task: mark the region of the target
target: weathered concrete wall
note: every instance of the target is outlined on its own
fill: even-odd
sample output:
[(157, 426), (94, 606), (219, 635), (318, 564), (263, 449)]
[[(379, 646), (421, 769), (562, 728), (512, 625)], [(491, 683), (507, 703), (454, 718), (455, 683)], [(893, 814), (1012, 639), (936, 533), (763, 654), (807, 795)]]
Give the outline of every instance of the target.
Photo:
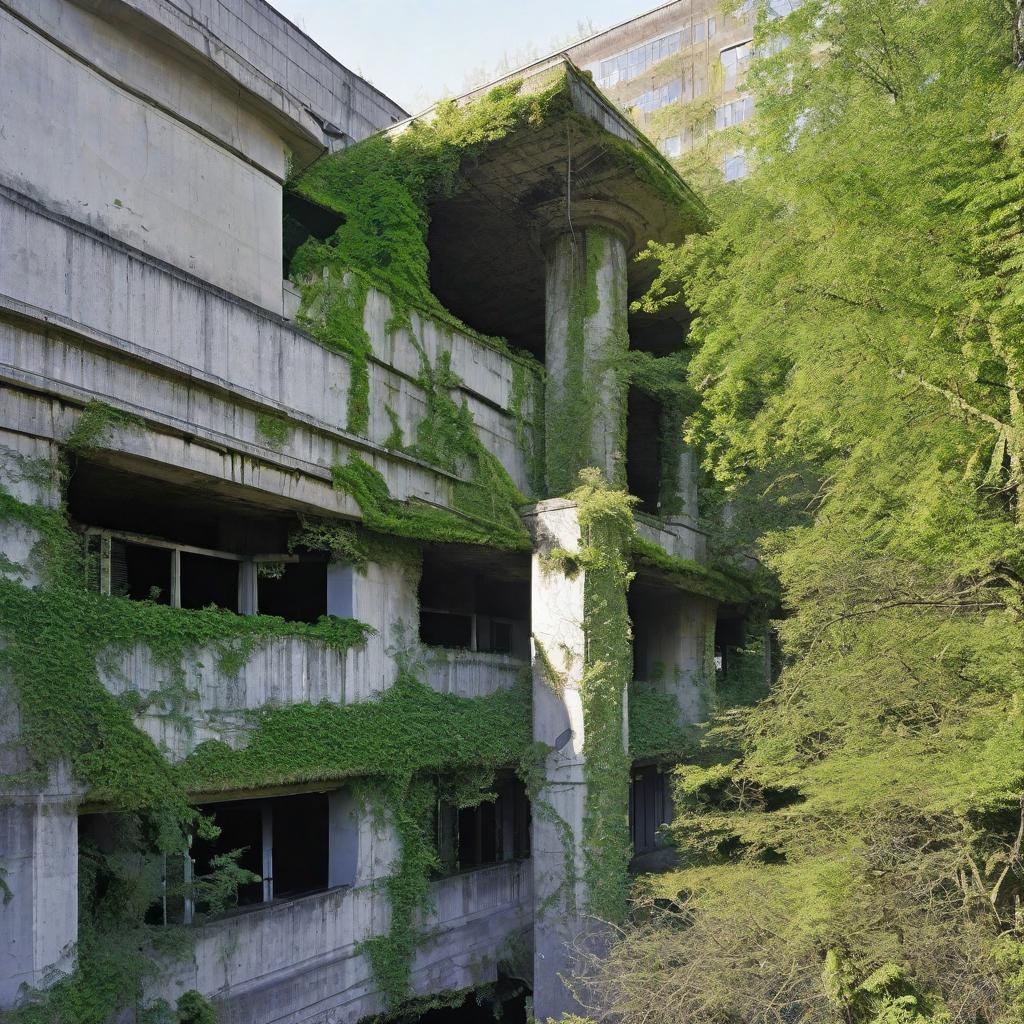
[(394, 101), (344, 67), (264, 0), (191, 0), (186, 9), (170, 0), (124, 0), (124, 6), (143, 12), (191, 46), (207, 54), (244, 86), (254, 91), (269, 87), (286, 91), (321, 120), (329, 122), (357, 141), (405, 116), (405, 112)]
[(10, 894), (0, 912), (0, 1007), (12, 1005), (22, 987), (39, 987), (55, 971), (67, 971), (73, 966), (78, 924), (78, 853), (77, 808), (79, 799), (66, 766), (56, 766), (43, 788), (8, 796), (0, 804), (0, 851), (4, 883)]
[(509, 655), (427, 648), (423, 660), (427, 682), (436, 692), (453, 694), (464, 697), (483, 697), (503, 689), (511, 688), (529, 672), (529, 663)]
[(647, 683), (656, 689), (675, 697), (678, 703), (680, 721), (696, 722), (705, 720), (709, 709), (705, 700), (713, 685), (713, 679), (708, 679), (709, 672), (713, 677), (713, 666), (708, 665), (708, 640), (714, 636), (716, 603), (705, 598), (680, 592), (661, 592), (653, 599), (648, 599), (632, 609), (640, 621), (634, 622), (635, 632), (644, 631), (647, 661), (651, 669)]
[[(5, 95), (4, 144), (0, 148), (0, 181), (64, 213), (274, 311), (281, 312), (281, 178), (284, 172), (284, 148), (278, 139), (271, 172), (259, 169), (153, 104), (123, 89), (0, 9), (0, 91)], [(259, 149), (264, 160), (275, 150), (273, 135), (256, 122), (247, 133), (260, 136), (249, 148)], [(171, 68), (156, 71), (171, 76)]]
[[(571, 947), (587, 926), (584, 917), (587, 895), (584, 877), (583, 836), (587, 794), (585, 771), (586, 731), (580, 689), (586, 666), (586, 645), (583, 624), (585, 571), (571, 576), (546, 566), (542, 559), (553, 549), (578, 551), (581, 537), (575, 504), (559, 499), (538, 503), (525, 517), (535, 544), (531, 593), (531, 628), (533, 639), (533, 739), (552, 748), (545, 761), (545, 782), (534, 803), (532, 842), (534, 901), (534, 1010), (540, 1020), (581, 1010), (559, 976), (568, 973)], [(545, 659), (556, 670), (558, 679), (550, 678)], [(573, 865), (570, 877), (567, 860)]]
[(708, 536), (706, 532), (697, 528), (685, 520), (670, 520), (665, 526), (660, 527), (644, 521), (637, 521), (636, 526), (637, 534), (658, 545), (669, 554), (679, 558), (698, 562), (702, 564), (706, 563), (708, 555)]
[[(12, 193), (0, 194), (0, 378), (25, 384), (81, 403), (95, 397), (123, 404), (129, 395), (133, 409), (154, 423), (237, 451), (329, 478), (329, 467), (357, 449), (384, 473), (393, 497), (417, 496), (444, 505), (449, 499), (450, 475), (430, 469), (407, 455), (383, 449), (392, 427), (384, 407), (390, 404), (398, 416), (405, 440), (411, 443), (425, 408), (418, 354), (406, 332), (384, 333), (391, 306), (379, 293), (370, 293), (365, 320), (379, 359), (371, 364), (371, 437), (359, 438), (344, 430), (351, 373), (348, 360), (281, 320), (66, 219), (57, 218)], [(414, 331), (432, 362), (444, 349), (464, 383), (457, 396), (468, 402), (486, 446), (505, 463), (517, 484), (525, 490), (529, 457), (520, 444), (513, 414), (513, 359), (470, 338), (414, 316)], [(256, 427), (259, 413), (285, 418), (294, 429), (281, 449), (270, 449)], [(21, 326), (2, 324), (5, 306), (7, 318), (20, 317)], [(532, 405), (527, 395), (521, 415), (532, 417)]]
[[(387, 897), (370, 884), (360, 884), (242, 913), (201, 928), (191, 962), (181, 964), (151, 995), (173, 996), (192, 987), (221, 1001), (221, 1024), (319, 1024), (353, 1022), (382, 1009), (366, 959), (356, 951), (357, 943), (388, 928)], [(429, 937), (416, 953), (411, 986), (417, 994), (481, 984), (495, 979), (498, 960), (505, 954), (508, 943), (528, 926), (533, 911), (529, 861), (499, 865), (440, 879), (432, 883), (433, 910), (418, 923)]]
[(277, 313), (282, 312), (282, 185), (293, 153), (303, 165), (325, 150), (360, 139), (404, 116), (398, 106), (335, 61), (262, 0), (210, 0), (184, 7), (162, 0), (96, 0), (79, 4), (61, 0), (11, 0), (0, 12), (0, 88), (5, 96), (4, 146), (0, 148), (0, 182), (31, 196), (46, 205)]

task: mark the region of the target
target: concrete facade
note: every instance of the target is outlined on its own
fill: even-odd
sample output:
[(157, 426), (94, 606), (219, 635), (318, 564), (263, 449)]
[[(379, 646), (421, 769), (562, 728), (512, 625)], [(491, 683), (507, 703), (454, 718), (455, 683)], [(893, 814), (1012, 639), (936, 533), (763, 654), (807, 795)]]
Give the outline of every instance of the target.
[[(308, 519), (358, 527), (365, 517), (356, 499), (333, 486), (333, 469), (356, 455), (380, 473), (393, 500), (455, 511), (463, 477), (406, 451), (429, 408), (421, 369), (447, 358), (457, 379), (449, 395), (470, 413), (479, 439), (524, 496), (543, 500), (532, 478), (542, 417), (534, 402), (563, 371), (575, 273), (569, 237), (561, 231), (536, 275), (547, 282), (546, 360), (541, 361), (415, 309), (403, 323), (387, 294), (370, 288), (362, 320), (369, 343), (369, 425), (359, 434), (347, 429), (353, 363), (296, 325), (296, 287), (283, 280), (282, 208), (287, 171), (393, 125), (405, 112), (334, 60), (261, 0), (0, 0), (0, 88), (12, 99), (0, 116), (0, 485), (19, 502), (64, 510), (86, 545), (97, 542), (97, 590), (116, 600), (134, 600), (125, 577), (129, 549), (168, 569), (170, 583), (141, 597), (188, 609), (184, 564), (231, 566), (225, 613), (250, 614), (272, 599), (275, 567), (299, 561), (287, 548), (284, 530)], [(426, 642), (417, 560), (375, 556), (358, 569), (336, 554), (314, 563), (325, 612), (371, 626), (366, 643), (343, 653), (311, 638), (279, 636), (256, 645), (235, 672), (212, 646), (195, 649), (175, 674), (142, 643), (103, 652), (96, 670), (105, 689), (133, 709), (136, 727), (174, 764), (211, 739), (244, 748), (261, 708), (366, 702), (386, 692), (410, 660), (435, 692), (479, 699), (532, 679), (534, 739), (550, 747), (540, 797), (554, 817), (535, 807), (526, 852), (512, 840), (512, 811), (505, 807), (499, 856), (432, 878), (430, 907), (419, 914), (410, 995), (425, 996), (477, 987), (510, 974), (531, 987), (539, 1018), (575, 1005), (559, 977), (569, 966), (569, 946), (587, 926), (584, 882), (566, 895), (566, 856), (582, 864), (585, 725), (578, 691), (584, 665), (582, 579), (541, 564), (552, 548), (578, 548), (580, 527), (572, 503), (554, 498), (522, 509), (534, 554), (448, 548), (431, 557), (530, 593), (522, 614), (486, 611), (493, 642), (471, 644)], [(396, 872), (400, 849), (395, 821), (365, 809), (347, 778), (192, 797), (243, 814), (261, 806), (262, 898), (195, 928), (193, 953), (161, 964), (144, 997), (171, 1001), (191, 989), (215, 1001), (224, 1024), (347, 1024), (387, 1009), (361, 942), (389, 931), (390, 909), (384, 882)], [(92, 802), (64, 764), (55, 764), (44, 784), (18, 785), (26, 761), (15, 703), (9, 699), (0, 758), (7, 785), (0, 811), (0, 865), (11, 899), (0, 911), (0, 1012), (75, 969), (80, 838), (100, 830), (111, 808)], [(584, 326), (584, 358), (600, 394), (584, 464), (620, 476), (626, 395), (597, 349), (626, 316), (631, 258), (646, 239), (683, 231), (662, 198), (630, 193), (628, 211), (598, 196), (637, 187), (632, 169), (608, 171), (579, 209), (579, 232), (600, 230), (599, 307)], [(716, 603), (677, 589), (648, 616), (651, 657), (670, 668), (659, 685), (677, 699), (680, 720), (697, 720)], [(322, 802), (327, 846), (326, 874), (311, 893), (286, 889), (282, 854), (275, 877), (273, 819), (292, 797)], [(694, 467), (684, 457), (682, 516), (638, 529), (671, 556), (706, 562), (708, 538), (697, 528)], [(647, 142), (577, 71), (567, 69), (573, 111), (599, 148), (608, 134), (646, 153)], [(0, 520), (0, 575), (31, 588), (45, 583), (32, 526)], [(62, 480), (62, 448), (96, 401), (124, 415)], [(541, 679), (536, 645), (565, 653), (567, 685), (557, 693)], [(544, 138), (512, 168), (524, 191), (547, 163)], [(217, 520), (213, 540), (187, 534), (204, 508)], [(500, 260), (500, 239), (481, 242)]]

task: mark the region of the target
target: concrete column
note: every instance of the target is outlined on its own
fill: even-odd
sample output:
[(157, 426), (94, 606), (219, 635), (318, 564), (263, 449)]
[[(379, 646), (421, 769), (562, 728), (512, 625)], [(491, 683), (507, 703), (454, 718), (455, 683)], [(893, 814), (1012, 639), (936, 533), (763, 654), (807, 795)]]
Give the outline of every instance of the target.
[(600, 469), (609, 483), (624, 484), (626, 396), (614, 367), (615, 358), (628, 350), (627, 252), (625, 242), (615, 230), (598, 225), (578, 225), (573, 231), (558, 235), (548, 244), (546, 270), (546, 359), (547, 379), (545, 399), (547, 492), (553, 495), (566, 493), (576, 486), (578, 470), (592, 465)]
[(54, 978), (73, 969), (78, 927), (78, 855), (77, 800), (66, 766), (52, 770), (48, 784), (42, 792), (12, 796), (0, 805), (0, 864), (4, 872), (5, 897), (0, 910), (0, 1011), (15, 1005), (22, 988), (44, 987)]
[[(605, 929), (592, 917), (588, 880), (596, 851), (586, 849), (584, 828), (589, 809), (594, 814), (593, 794), (589, 794), (586, 755), (589, 728), (594, 726), (584, 716), (584, 690), (588, 673), (603, 656), (600, 643), (594, 643), (588, 625), (595, 612), (588, 600), (588, 570), (570, 574), (544, 561), (553, 549), (579, 551), (582, 533), (576, 505), (558, 498), (540, 503), (524, 516), (535, 545), (532, 574), (533, 688), (533, 738), (552, 748), (545, 762), (545, 783), (532, 802), (532, 860), (534, 876), (534, 1014), (541, 1020), (581, 1010), (560, 976), (570, 972), (573, 947), (600, 942)], [(621, 790), (621, 829), (627, 843), (628, 762), (610, 784), (613, 791)], [(629, 674), (622, 673), (621, 689), (610, 698), (617, 701), (622, 752), (628, 743), (625, 685)], [(630, 643), (628, 630), (618, 641), (628, 658)]]

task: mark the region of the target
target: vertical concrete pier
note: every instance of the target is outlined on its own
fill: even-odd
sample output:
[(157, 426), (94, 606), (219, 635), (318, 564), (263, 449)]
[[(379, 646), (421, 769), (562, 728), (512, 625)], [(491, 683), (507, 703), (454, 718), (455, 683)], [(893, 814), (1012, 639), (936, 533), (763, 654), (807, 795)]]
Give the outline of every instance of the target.
[(582, 223), (553, 237), (547, 245), (545, 327), (547, 470), (548, 494), (565, 494), (576, 485), (579, 469), (596, 466), (610, 483), (624, 485), (625, 395), (615, 368), (615, 358), (628, 350), (627, 248), (621, 233), (604, 223)]
[[(588, 570), (568, 571), (549, 559), (553, 551), (578, 552), (585, 541), (577, 506), (560, 498), (537, 503), (525, 516), (535, 544), (532, 578), (533, 684), (534, 739), (551, 748), (546, 760), (544, 785), (533, 802), (534, 980), (534, 1011), (539, 1020), (582, 1010), (562, 979), (568, 975), (574, 948), (600, 942), (605, 929), (593, 911), (586, 831), (589, 822), (606, 831), (609, 823), (602, 821), (602, 803), (590, 790), (594, 782), (587, 768), (587, 756), (593, 756), (595, 720), (584, 712), (595, 705), (594, 693), (588, 697), (587, 686), (601, 690), (602, 710), (614, 713), (615, 746), (623, 771), (612, 770), (611, 786), (621, 783), (622, 833), (628, 837), (625, 804), (628, 769), (625, 756), (628, 743), (626, 677), (602, 668), (602, 648), (589, 633), (595, 618), (602, 618), (588, 598)], [(628, 634), (617, 638), (629, 658), (630, 639)], [(617, 692), (605, 692), (610, 681)], [(600, 854), (614, 859), (611, 849)], [(594, 681), (595, 669), (602, 682)]]

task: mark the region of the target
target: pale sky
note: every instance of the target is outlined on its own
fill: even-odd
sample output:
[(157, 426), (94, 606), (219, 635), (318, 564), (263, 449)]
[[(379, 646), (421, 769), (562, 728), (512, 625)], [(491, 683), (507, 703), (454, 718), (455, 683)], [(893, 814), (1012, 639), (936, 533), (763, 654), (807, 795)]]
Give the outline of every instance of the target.
[(656, 7), (659, 0), (510, 0), (500, 3), (465, 0), (269, 0), (273, 5), (344, 65), (362, 75), (411, 113), (419, 112), (444, 95), (458, 95), (473, 85), (485, 82), (506, 57), (514, 68), (578, 38), (589, 23), (596, 32)]

